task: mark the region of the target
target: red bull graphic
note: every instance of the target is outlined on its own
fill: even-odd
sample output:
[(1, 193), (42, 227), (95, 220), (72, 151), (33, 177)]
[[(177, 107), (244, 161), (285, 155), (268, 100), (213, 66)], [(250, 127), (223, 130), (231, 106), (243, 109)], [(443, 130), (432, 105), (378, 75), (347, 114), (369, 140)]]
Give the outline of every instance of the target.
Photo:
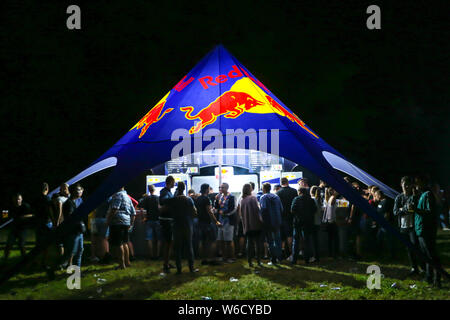
[(279, 104), (271, 97), (269, 95), (265, 95), (270, 104), (276, 109), (284, 116), (288, 118), (290, 121), (295, 122), (305, 130), (315, 137), (318, 138), (318, 136), (312, 132), (309, 128), (307, 128), (304, 122), (296, 115), (290, 112)]
[(192, 115), (193, 107), (191, 106), (179, 108), (180, 110), (186, 113), (185, 117), (190, 120), (199, 120), (200, 122), (189, 130), (190, 134), (196, 133), (205, 127), (215, 122), (219, 116), (223, 116), (226, 118), (234, 119), (253, 108), (264, 103), (259, 101), (247, 93), (243, 92), (227, 91), (206, 107), (199, 111), (196, 115)]
[[(197, 114), (193, 115), (194, 107), (190, 106), (180, 108), (181, 111), (185, 112), (185, 117), (190, 120), (196, 120), (200, 121), (188, 131), (191, 134), (196, 133), (207, 126), (215, 122), (219, 116), (223, 116), (229, 119), (234, 119), (246, 112), (250, 113), (269, 114), (277, 114), (280, 116), (286, 117), (291, 121), (296, 123), (311, 135), (318, 139), (317, 135), (311, 131), (299, 117), (285, 108), (275, 101), (272, 97), (262, 90), (260, 86), (247, 76), (238, 80), (231, 86), (230, 90), (224, 93), (207, 106), (200, 110)], [(212, 83), (207, 83), (210, 85), (216, 85)]]
[(166, 100), (170, 92), (166, 94), (166, 96), (161, 99), (156, 106), (155, 106), (136, 124), (132, 129), (136, 128), (137, 129), (143, 128), (142, 129), (139, 138), (141, 138), (146, 132), (151, 125), (161, 120), (165, 115), (173, 110), (173, 108), (169, 108), (165, 110), (162, 112), (166, 102)]

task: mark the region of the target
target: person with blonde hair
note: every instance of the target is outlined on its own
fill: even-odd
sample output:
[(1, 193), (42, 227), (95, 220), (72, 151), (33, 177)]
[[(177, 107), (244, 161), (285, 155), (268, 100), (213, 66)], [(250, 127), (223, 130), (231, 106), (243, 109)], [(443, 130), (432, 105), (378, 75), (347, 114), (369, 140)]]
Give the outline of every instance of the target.
[(327, 188), (325, 194), (325, 199), (326, 205), (322, 220), (322, 224), (324, 228), (328, 235), (328, 252), (330, 257), (336, 258), (337, 256), (338, 240), (339, 242), (338, 235), (338, 231), (336, 223), (336, 215), (337, 201), (338, 193), (332, 188)]

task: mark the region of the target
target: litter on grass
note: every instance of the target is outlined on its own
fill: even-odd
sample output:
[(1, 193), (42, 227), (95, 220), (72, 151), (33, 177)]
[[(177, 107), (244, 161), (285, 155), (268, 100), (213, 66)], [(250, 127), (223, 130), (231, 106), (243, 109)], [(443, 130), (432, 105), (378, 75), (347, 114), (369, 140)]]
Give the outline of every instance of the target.
[(395, 282), (391, 285), (391, 288), (395, 288), (396, 289), (400, 288), (398, 284)]
[(335, 288), (331, 288), (331, 290), (341, 290), (341, 288), (339, 287), (333, 287)]
[(207, 296), (202, 296), (201, 299), (204, 300), (212, 300), (212, 298)]
[(418, 285), (414, 284), (409, 286), (411, 290), (412, 289), (417, 289), (417, 286)]
[(106, 279), (98, 278), (97, 281), (98, 284), (103, 283), (105, 283), (107, 280)]
[(239, 280), (239, 279), (232, 277), (228, 280), (231, 282), (238, 282)]
[(320, 287), (327, 287), (327, 285), (325, 284), (320, 284)]

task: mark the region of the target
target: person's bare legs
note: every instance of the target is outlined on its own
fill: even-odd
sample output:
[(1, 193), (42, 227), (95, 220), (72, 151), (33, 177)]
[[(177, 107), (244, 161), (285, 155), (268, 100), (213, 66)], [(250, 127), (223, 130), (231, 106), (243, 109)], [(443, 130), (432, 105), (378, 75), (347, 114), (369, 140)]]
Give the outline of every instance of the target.
[(134, 247), (132, 242), (130, 240), (127, 244), (126, 242), (129, 252), (129, 256), (134, 257)]
[(103, 244), (102, 248), (104, 249), (104, 253), (103, 257), (104, 256), (110, 252), (110, 250), (108, 238), (104, 237), (103, 239), (102, 237)]
[(113, 253), (115, 257), (118, 261), (119, 265), (119, 269), (125, 269), (126, 267), (124, 261), (124, 250), (123, 245), (119, 245), (121, 246), (113, 246), (112, 249)]
[(292, 247), (293, 238), (291, 237), (287, 237), (287, 243), (288, 247), (286, 251), (287, 254), (289, 254), (289, 256), (292, 255), (291, 249)]
[(244, 255), (245, 247), (245, 237), (240, 237), (239, 240), (239, 252), (242, 256)]
[(130, 249), (128, 243), (124, 243), (126, 244), (123, 244), (124, 258), (124, 263), (126, 267), (130, 267), (131, 265), (129, 258), (130, 256)]
[(234, 259), (235, 257), (235, 246), (234, 241), (230, 241), (230, 248), (229, 257), (230, 259)]

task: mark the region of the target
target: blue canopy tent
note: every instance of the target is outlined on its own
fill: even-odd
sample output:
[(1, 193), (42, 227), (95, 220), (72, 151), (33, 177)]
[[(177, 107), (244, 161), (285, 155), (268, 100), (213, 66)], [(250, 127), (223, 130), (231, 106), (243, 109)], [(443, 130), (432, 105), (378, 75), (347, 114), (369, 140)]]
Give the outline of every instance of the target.
[[(78, 208), (72, 216), (61, 225), (62, 229), (74, 220), (82, 219), (121, 187), (145, 170), (150, 169), (173, 158), (172, 152), (179, 142), (172, 134), (178, 129), (183, 129), (190, 138), (192, 145), (199, 146), (204, 150), (212, 145), (227, 148), (236, 148), (235, 141), (231, 146), (227, 141), (230, 129), (242, 129), (233, 136), (245, 135), (247, 139), (262, 139), (258, 132), (266, 130), (272, 134), (267, 139), (272, 141), (275, 132), (279, 142), (275, 144), (275, 150), (258, 150), (278, 153), (278, 155), (307, 168), (370, 216), (388, 231), (393, 233), (407, 245), (411, 245), (352, 188), (342, 177), (340, 171), (368, 185), (377, 185), (389, 197), (394, 198), (398, 193), (345, 159), (346, 158), (329, 145), (288, 108), (235, 58), (222, 45), (218, 45), (208, 54), (177, 84), (132, 128), (110, 149), (99, 158), (88, 168), (67, 182), (72, 184), (96, 172), (113, 167), (112, 172), (93, 194)], [(215, 137), (213, 143), (204, 137), (209, 134)], [(251, 149), (255, 147), (246, 142), (245, 149)]]
[[(220, 44), (208, 54), (176, 85), (133, 127), (109, 150), (98, 159), (88, 168), (67, 182), (72, 184), (94, 173), (107, 168), (114, 167), (112, 173), (106, 180), (83, 204), (77, 211), (77, 215), (81, 217), (86, 215), (94, 209), (104, 200), (144, 170), (152, 168), (171, 159), (172, 151), (179, 141), (172, 136), (174, 130), (182, 128), (191, 135), (192, 145), (201, 145), (202, 151), (213, 143), (204, 137), (209, 134), (215, 137), (214, 145), (225, 148), (236, 147), (236, 142), (231, 147), (227, 139), (230, 135), (226, 130), (241, 129), (240, 133), (235, 131), (234, 136), (245, 135), (246, 139), (261, 138), (258, 132), (266, 129), (268, 133), (277, 133), (279, 144), (275, 153), (307, 168), (372, 217), (382, 226), (395, 232), (382, 217), (378, 216), (365, 200), (342, 179), (340, 172), (347, 174), (368, 185), (377, 185), (387, 196), (394, 198), (398, 193), (345, 159), (342, 155), (323, 140), (286, 106)], [(255, 148), (247, 142), (245, 147), (249, 149)], [(273, 134), (267, 138), (272, 142)], [(258, 150), (270, 152), (275, 150)], [(52, 193), (59, 191), (55, 189)]]

